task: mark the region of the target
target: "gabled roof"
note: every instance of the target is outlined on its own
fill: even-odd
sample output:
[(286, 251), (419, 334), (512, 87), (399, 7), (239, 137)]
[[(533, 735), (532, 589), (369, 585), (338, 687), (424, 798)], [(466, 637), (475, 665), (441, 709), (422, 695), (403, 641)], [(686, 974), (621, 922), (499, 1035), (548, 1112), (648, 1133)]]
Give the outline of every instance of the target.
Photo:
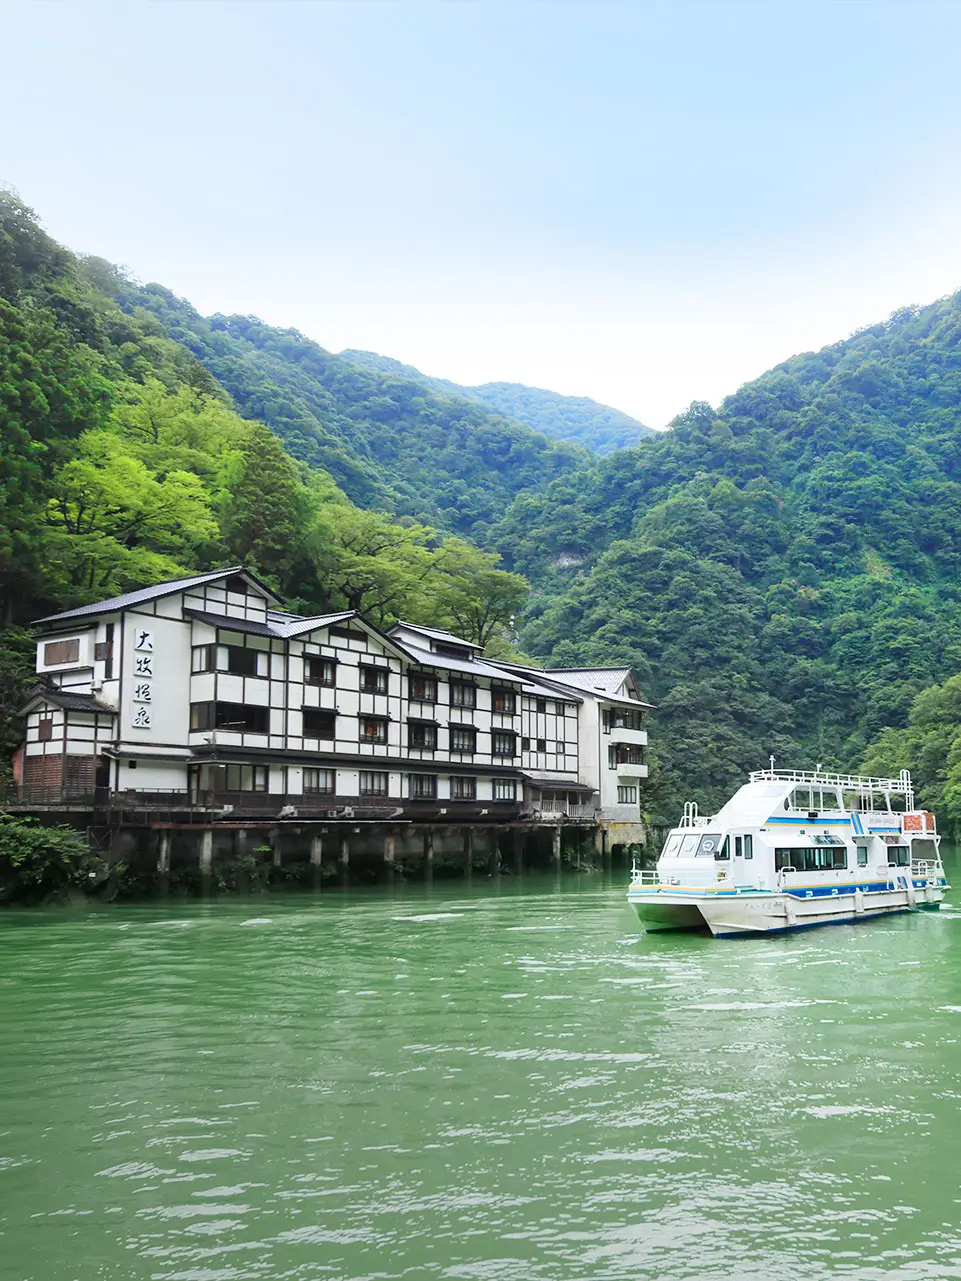
[(175, 594), (193, 587), (207, 584), (239, 574), (254, 584), (272, 601), (281, 603), (282, 599), (256, 576), (242, 566), (234, 566), (229, 568), (176, 580), (170, 580), (105, 600), (34, 620), (37, 625), (78, 620), (124, 609)]
[(626, 680), (632, 676), (631, 667), (625, 667), (569, 669), (548, 669), (546, 673), (551, 679), (594, 693), (617, 695)]
[(357, 611), (351, 610), (325, 615), (306, 617), (291, 614), (281, 611), (268, 610), (267, 615), (270, 627), (274, 634), (288, 639), (306, 633), (358, 617)]
[(117, 709), (100, 701), (93, 694), (65, 691), (53, 686), (44, 686), (34, 688), (20, 710), (20, 714), (25, 714), (39, 702), (46, 702), (68, 711), (94, 712), (104, 714), (116, 715)]
[(438, 668), (475, 676), (480, 676), (496, 681), (503, 682), (508, 681), (517, 682), (520, 678), (481, 659), (463, 659), (437, 653), (415, 645), (408, 641), (404, 641), (404, 650), (421, 666)]
[[(653, 705), (617, 692), (627, 679), (634, 679), (631, 667), (568, 669), (538, 669), (489, 659), (508, 671), (521, 675), (534, 687), (539, 687), (547, 691), (560, 691), (573, 698), (573, 690), (579, 690), (596, 697), (627, 706), (651, 710)], [(535, 688), (524, 692), (542, 692)]]
[(447, 630), (428, 627), (400, 620), (389, 630), (392, 632), (397, 629), (405, 629), (422, 635), (430, 639), (452, 644), (477, 652), (482, 651), (483, 647), (458, 636)]

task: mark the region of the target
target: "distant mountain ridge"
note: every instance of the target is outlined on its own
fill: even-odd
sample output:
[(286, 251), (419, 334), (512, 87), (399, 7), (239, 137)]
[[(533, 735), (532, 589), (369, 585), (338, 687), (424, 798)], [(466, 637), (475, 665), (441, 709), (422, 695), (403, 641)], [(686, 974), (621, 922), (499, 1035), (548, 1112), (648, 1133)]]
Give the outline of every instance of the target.
[(342, 358), (367, 369), (419, 382), (436, 393), (456, 396), (484, 406), (558, 440), (579, 445), (601, 455), (636, 445), (640, 439), (658, 434), (653, 430), (623, 412), (585, 397), (570, 396), (517, 383), (493, 382), (475, 386), (466, 386), (424, 374), (414, 367), (376, 353), (352, 349), (339, 353)]

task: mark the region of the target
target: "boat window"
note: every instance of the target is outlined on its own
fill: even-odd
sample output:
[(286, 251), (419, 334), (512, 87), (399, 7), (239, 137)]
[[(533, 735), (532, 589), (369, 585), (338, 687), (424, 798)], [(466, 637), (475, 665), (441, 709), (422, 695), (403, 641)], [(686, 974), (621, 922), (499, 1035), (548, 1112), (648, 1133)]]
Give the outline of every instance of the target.
[(719, 848), (720, 840), (720, 834), (712, 833), (701, 835), (697, 853), (697, 857), (715, 857)]
[(667, 858), (676, 857), (681, 844), (681, 838), (680, 834), (672, 833), (668, 837), (662, 852), (662, 857)]
[(743, 848), (741, 835), (734, 838), (735, 852), (735, 857), (742, 857), (742, 850)]
[(866, 845), (857, 845), (857, 863), (859, 867), (863, 867), (867, 866), (868, 858), (868, 851)]
[(751, 860), (753, 857), (753, 839), (752, 835), (746, 835), (743, 837), (744, 847), (744, 856), (745, 860)]
[(698, 845), (699, 837), (697, 833), (689, 833), (683, 837), (682, 845), (679, 853), (679, 857), (690, 856), (695, 854)]
[(775, 849), (775, 871), (789, 867), (802, 872), (843, 869), (847, 866), (846, 849), (833, 847), (796, 847)]
[(913, 840), (911, 848), (915, 859), (925, 859), (933, 861), (937, 859), (937, 850), (934, 839), (922, 838)]
[(909, 847), (906, 845), (892, 845), (887, 848), (888, 862), (888, 866), (909, 866), (911, 860)]
[(730, 838), (726, 836), (720, 849), (715, 855), (716, 860), (730, 860)]

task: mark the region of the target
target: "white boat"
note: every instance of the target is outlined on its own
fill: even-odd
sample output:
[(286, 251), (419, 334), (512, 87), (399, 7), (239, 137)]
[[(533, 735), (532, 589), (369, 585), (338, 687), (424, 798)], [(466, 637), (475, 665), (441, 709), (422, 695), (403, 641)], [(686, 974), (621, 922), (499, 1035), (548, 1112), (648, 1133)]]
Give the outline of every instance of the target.
[(713, 818), (699, 816), (695, 803), (687, 803), (681, 822), (668, 835), (654, 871), (634, 867), (627, 899), (647, 932), (708, 928), (716, 936), (750, 935), (856, 922), (892, 913), (938, 908), (948, 888), (939, 851), (940, 839), (933, 814), (917, 808), (909, 772), (892, 779), (772, 769), (755, 772)]

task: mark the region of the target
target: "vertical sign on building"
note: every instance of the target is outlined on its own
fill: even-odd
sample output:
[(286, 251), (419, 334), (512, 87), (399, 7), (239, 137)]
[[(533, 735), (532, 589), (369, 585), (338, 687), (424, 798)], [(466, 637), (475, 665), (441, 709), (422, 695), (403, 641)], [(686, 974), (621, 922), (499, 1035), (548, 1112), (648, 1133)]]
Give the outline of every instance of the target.
[(154, 642), (153, 633), (138, 626), (134, 632), (133, 693), (134, 710), (132, 724), (135, 729), (152, 729), (152, 682), (154, 674)]

